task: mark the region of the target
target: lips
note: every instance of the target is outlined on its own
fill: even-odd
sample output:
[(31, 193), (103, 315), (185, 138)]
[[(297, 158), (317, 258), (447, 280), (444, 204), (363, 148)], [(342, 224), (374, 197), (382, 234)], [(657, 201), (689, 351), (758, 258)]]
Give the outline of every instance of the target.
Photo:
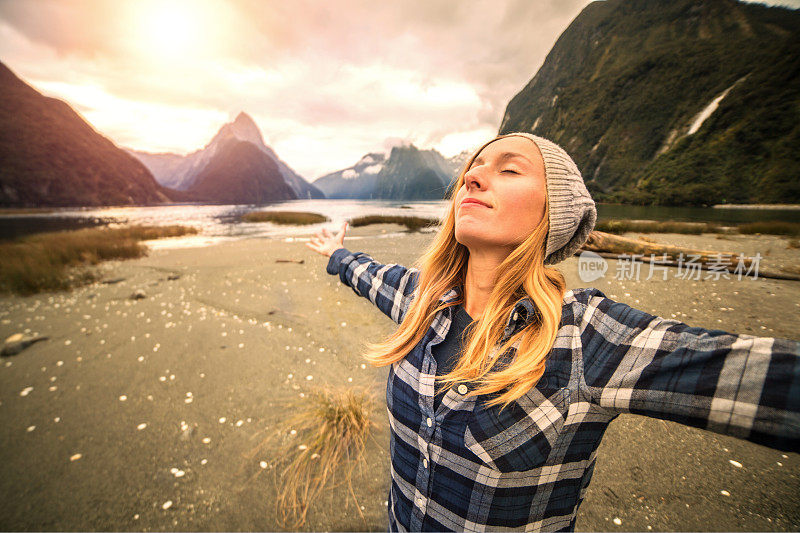
[(460, 205), (461, 207), (470, 206), (480, 206), (488, 208), (492, 207), (490, 205), (477, 199), (473, 198), (465, 198)]

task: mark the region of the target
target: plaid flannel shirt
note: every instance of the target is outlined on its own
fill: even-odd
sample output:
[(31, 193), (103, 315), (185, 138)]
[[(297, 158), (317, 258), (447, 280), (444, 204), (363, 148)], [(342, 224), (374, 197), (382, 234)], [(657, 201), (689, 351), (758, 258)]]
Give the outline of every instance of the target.
[[(450, 326), (452, 307), (439, 311), (421, 342), (402, 360), (391, 365), (386, 392), (390, 429), (391, 484), (388, 509), (390, 530), (574, 530), (577, 511), (592, 476), (597, 448), (610, 421), (623, 412), (656, 417), (737, 437), (780, 450), (800, 451), (800, 343), (791, 340), (732, 334), (721, 330), (708, 330), (649, 314), (610, 299), (595, 288), (568, 290), (564, 296), (560, 326), (543, 375), (535, 387), (502, 410), (485, 406), (484, 397), (470, 396), (466, 384), (448, 389), (434, 412), (433, 396), (436, 365), (430, 348), (444, 339)], [(333, 253), (326, 269), (399, 324), (413, 299), (419, 271), (398, 265), (376, 263), (370, 256), (341, 248)], [(526, 326), (535, 308), (526, 297), (515, 304), (504, 331), (506, 337)], [(444, 302), (459, 297), (456, 288), (442, 296)]]

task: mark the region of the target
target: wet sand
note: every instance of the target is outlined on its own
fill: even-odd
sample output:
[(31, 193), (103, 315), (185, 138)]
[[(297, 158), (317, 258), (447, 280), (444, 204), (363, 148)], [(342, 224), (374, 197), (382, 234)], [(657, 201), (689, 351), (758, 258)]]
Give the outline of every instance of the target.
[[(153, 250), (146, 258), (101, 264), (106, 279), (124, 279), (116, 283), (91, 285), (71, 292), (0, 298), (0, 333), (3, 339), (16, 332), (40, 333), (50, 338), (0, 362), (0, 527), (4, 530), (281, 530), (276, 514), (274, 472), (258, 464), (271, 459), (268, 449), (248, 460), (244, 456), (270, 431), (287, 428), (282, 420), (317, 387), (325, 384), (366, 386), (376, 394), (375, 430), (354, 487), (367, 522), (362, 521), (343, 489), (334, 490), (313, 504), (304, 530), (385, 530), (388, 487), (388, 430), (383, 393), (387, 371), (361, 365), (362, 343), (381, 339), (393, 330), (393, 322), (324, 271), (326, 260), (295, 240), (249, 239), (202, 248)], [(800, 456), (678, 424), (623, 414), (610, 425), (598, 452), (594, 478), (578, 515), (577, 530), (799, 530)], [(707, 328), (800, 340), (800, 282), (767, 279), (689, 280), (657, 278), (637, 281), (614, 279), (617, 261), (610, 261), (607, 276), (588, 284), (578, 278), (576, 257), (559, 265), (570, 287), (595, 286), (608, 296), (655, 314)], [(766, 254), (763, 265), (799, 264), (800, 250), (787, 248), (787, 239), (767, 236), (725, 237), (651, 234), (659, 242), (725, 251)], [(405, 233), (396, 225), (350, 229), (346, 246), (371, 253), (379, 261), (412, 264), (432, 235)], [(139, 288), (146, 294), (142, 300), (128, 299)], [(303, 260), (303, 264), (275, 262), (282, 259)]]

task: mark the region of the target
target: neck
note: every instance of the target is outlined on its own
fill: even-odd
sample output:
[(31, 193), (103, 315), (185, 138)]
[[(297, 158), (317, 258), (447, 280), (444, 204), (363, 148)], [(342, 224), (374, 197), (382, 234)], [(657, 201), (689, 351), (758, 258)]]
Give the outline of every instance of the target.
[(494, 287), (499, 266), (508, 255), (508, 251), (476, 251), (470, 250), (465, 280), (464, 295), (464, 306), (466, 311), (474, 320), (478, 320), (482, 315), (488, 303), (491, 292)]

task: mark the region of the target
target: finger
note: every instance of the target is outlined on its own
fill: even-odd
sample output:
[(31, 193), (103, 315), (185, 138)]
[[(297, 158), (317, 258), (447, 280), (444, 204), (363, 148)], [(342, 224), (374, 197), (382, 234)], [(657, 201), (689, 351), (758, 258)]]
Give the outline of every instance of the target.
[(348, 227), (348, 223), (347, 221), (343, 222), (343, 223), (339, 232), (336, 236), (337, 240), (338, 240), (339, 244), (343, 244), (343, 240)]
[(329, 238), (332, 236), (330, 232), (327, 228), (323, 228), (322, 230), (324, 237)]

